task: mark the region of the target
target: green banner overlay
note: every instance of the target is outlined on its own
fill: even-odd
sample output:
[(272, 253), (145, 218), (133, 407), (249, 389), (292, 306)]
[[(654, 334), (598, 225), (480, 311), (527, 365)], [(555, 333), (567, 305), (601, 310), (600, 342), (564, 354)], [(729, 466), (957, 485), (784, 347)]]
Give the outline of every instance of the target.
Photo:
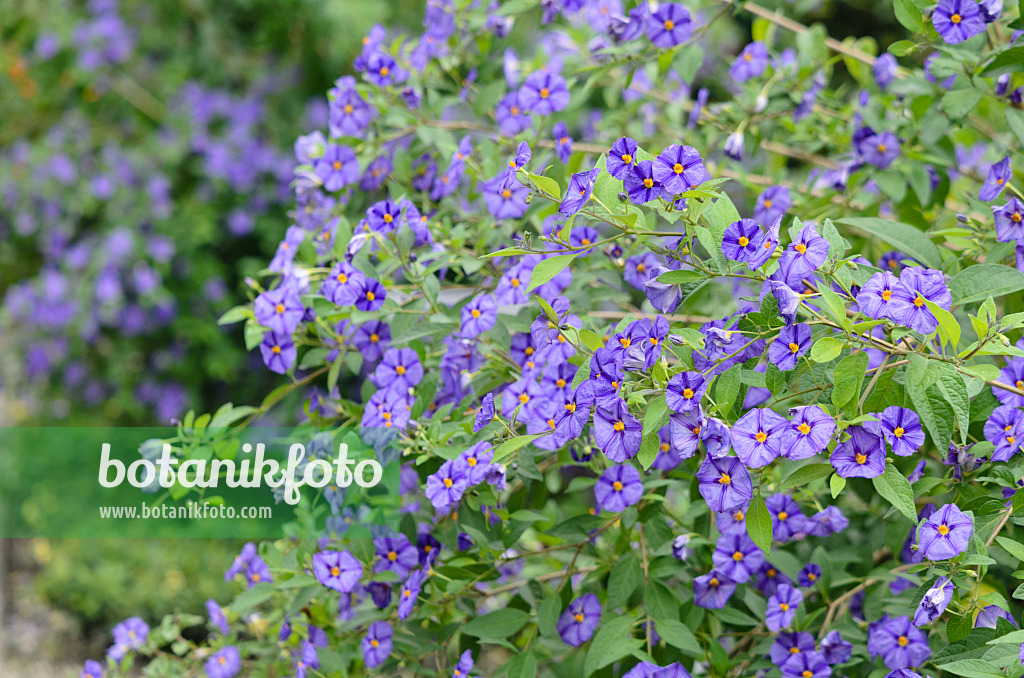
[(389, 444), (395, 434), (387, 429), (345, 428), (328, 430), (257, 427), (207, 427), (193, 421), (189, 427), (116, 428), (98, 427), (0, 428), (0, 538), (231, 538), (262, 539), (332, 536), (366, 537), (398, 529), (400, 512), (398, 452)]

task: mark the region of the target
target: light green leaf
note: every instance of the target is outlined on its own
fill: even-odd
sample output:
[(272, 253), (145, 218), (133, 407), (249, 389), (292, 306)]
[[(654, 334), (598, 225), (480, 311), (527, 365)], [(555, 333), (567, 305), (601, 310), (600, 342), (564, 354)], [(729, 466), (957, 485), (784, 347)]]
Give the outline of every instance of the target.
[[(915, 227), (901, 222), (875, 217), (857, 217), (837, 220), (841, 224), (855, 228), (888, 243), (920, 262), (934, 269), (941, 269), (942, 262), (938, 248), (924, 233)], [(970, 270), (978, 267), (971, 267), (965, 270)]]
[(846, 483), (846, 478), (834, 473), (830, 480), (830, 489), (833, 500), (840, 494), (845, 487)]
[(643, 416), (643, 434), (656, 433), (660, 431), (667, 421), (669, 413), (665, 395), (659, 395), (649, 403)]
[(556, 181), (548, 177), (529, 173), (530, 180), (541, 192), (558, 200), (562, 199), (561, 198), (560, 186)]
[(568, 266), (578, 255), (578, 253), (558, 255), (541, 260), (533, 269), (530, 276), (530, 281), (527, 293), (547, 283)]
[(996, 542), (1011, 555), (1020, 561), (1024, 561), (1024, 544), (1010, 539), (1009, 538), (1000, 536), (1001, 537), (996, 537)]
[(913, 491), (907, 479), (899, 471), (893, 463), (887, 463), (883, 474), (871, 480), (877, 492), (912, 522), (917, 522), (917, 513), (915, 508)]
[(606, 605), (611, 608), (618, 607), (627, 602), (630, 596), (643, 582), (643, 575), (640, 562), (635, 552), (630, 551), (620, 559), (611, 571), (608, 582), (607, 597)]
[(841, 408), (854, 401), (859, 394), (869, 360), (865, 351), (858, 351), (842, 359), (835, 367), (833, 379), (832, 402), (837, 408)]
[(806, 465), (796, 469), (784, 480), (779, 485), (777, 490), (781, 491), (806, 485), (816, 480), (828, 477), (832, 473), (833, 469), (832, 465), (828, 463), (816, 463)]
[(948, 311), (931, 301), (925, 300), (926, 305), (936, 318), (939, 324), (938, 329), (938, 335), (940, 340), (944, 343), (952, 346), (955, 352), (961, 336), (961, 327), (955, 317)]
[(471, 619), (461, 627), (460, 631), (464, 634), (476, 637), (509, 639), (523, 627), (530, 618), (529, 614), (519, 609), (505, 607), (479, 617)]
[(756, 495), (751, 501), (745, 520), (748, 534), (757, 546), (768, 556), (773, 536), (773, 528), (771, 515), (764, 501), (760, 495)]
[(495, 463), (502, 463), (512, 456), (513, 453), (530, 443), (539, 438), (550, 434), (546, 431), (545, 433), (522, 435), (517, 436), (503, 442), (496, 448), (493, 459)]
[(813, 343), (810, 353), (810, 357), (814, 362), (823, 364), (829, 362), (839, 356), (844, 346), (842, 342), (832, 337), (822, 337)]
[(966, 268), (950, 280), (949, 289), (952, 296), (954, 306), (975, 302), (985, 301), (989, 296), (997, 298), (1024, 289), (1024, 274), (1011, 267), (997, 264), (978, 264)]
[(644, 643), (640, 639), (631, 637), (631, 630), (634, 618), (629, 615), (613, 616), (609, 615), (607, 621), (603, 619), (591, 642), (584, 661), (583, 676), (589, 676), (598, 670), (612, 663), (629, 655), (633, 650), (641, 647)]

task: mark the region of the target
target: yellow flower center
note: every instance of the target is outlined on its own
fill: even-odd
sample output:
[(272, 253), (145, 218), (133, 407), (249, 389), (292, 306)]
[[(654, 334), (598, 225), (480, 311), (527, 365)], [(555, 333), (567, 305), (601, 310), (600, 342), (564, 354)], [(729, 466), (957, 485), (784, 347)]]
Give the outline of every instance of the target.
[(788, 512), (784, 511), (780, 511), (777, 515), (778, 515), (778, 519), (781, 521), (785, 521), (788, 517)]
[(616, 421), (613, 426), (614, 430), (620, 432), (624, 430), (624, 423), (621, 421)]
[(528, 402), (530, 398), (527, 394), (523, 393), (518, 396), (519, 401), (524, 404)]
[(663, 23), (664, 29), (670, 31), (674, 29), (674, 21), (670, 20), (665, 20)]
[(387, 555), (388, 560), (391, 561), (395, 561), (397, 558), (397, 553), (394, 551), (390, 551)]
[(405, 375), (406, 369), (403, 365), (398, 365), (395, 369), (396, 373), (401, 376), (401, 375)]
[(742, 560), (744, 556), (742, 552), (736, 551), (734, 553), (732, 557), (734, 561), (738, 562), (742, 561)]
[(342, 164), (341, 162), (336, 160), (332, 164), (333, 168), (337, 171), (341, 169), (342, 168)]
[(953, 24), (959, 24), (961, 21), (961, 17), (959, 14), (955, 13), (951, 15), (950, 19)]
[(649, 178), (645, 178), (643, 181), (643, 185), (647, 188), (652, 188), (653, 186), (653, 179)]
[(340, 575), (340, 570), (337, 566), (333, 566), (330, 571), (332, 575), (332, 576), (336, 577)]
[(867, 459), (866, 455), (865, 455), (861, 453), (857, 453), (855, 456), (855, 460), (857, 464), (863, 464), (865, 463)]
[(786, 603), (780, 603), (779, 607), (783, 612), (788, 611), (789, 607), (790, 606)]
[(767, 437), (766, 433), (762, 431), (758, 431), (755, 435), (755, 439), (758, 443), (762, 443), (766, 441)]
[(745, 236), (741, 236), (738, 240), (738, 244), (742, 247), (746, 247), (749, 243), (749, 239)]
[(900, 636), (897, 641), (900, 646), (902, 647), (906, 646), (909, 642), (908, 638), (905, 636)]
[(798, 352), (800, 347), (797, 343), (791, 342), (788, 345), (789, 350), (794, 354)]
[(689, 388), (685, 388), (683, 391), (683, 397), (687, 399), (691, 399), (692, 398), (694, 394), (693, 390)]
[(681, 174), (683, 172), (684, 168), (680, 163), (676, 163), (673, 167), (673, 172), (677, 174)]
[(919, 294), (914, 300), (914, 305), (919, 308), (925, 305), (925, 301), (923, 297)]
[(809, 425), (805, 422), (798, 425), (797, 429), (801, 434), (805, 435), (809, 434), (811, 429)]
[(452, 487), (453, 483), (452, 479), (450, 478), (444, 478), (443, 480), (443, 484), (448, 488)]
[(574, 614), (574, 619), (578, 622), (582, 623), (585, 619), (585, 615), (581, 613), (578, 613)]
[(632, 162), (632, 157), (630, 154), (626, 153), (626, 154), (621, 155), (621, 159), (624, 163), (628, 164)]
[(944, 524), (940, 524), (936, 530), (940, 533), (939, 534), (944, 536), (948, 534), (950, 530), (948, 526)]
[(886, 289), (882, 292), (881, 296), (884, 301), (889, 301), (891, 298), (892, 294), (891, 290)]
[(773, 203), (771, 199), (765, 199), (763, 202), (764, 207), (767, 209), (771, 209)]
[(717, 482), (721, 484), (727, 484), (731, 483), (731, 478), (728, 474), (723, 472), (721, 476)]
[(896, 427), (893, 432), (895, 437), (900, 438), (904, 435), (905, 431), (902, 427)]
[(279, 303), (275, 305), (275, 311), (279, 314), (283, 313), (285, 310), (285, 305)]
[(806, 245), (802, 243), (798, 243), (800, 244), (795, 245), (794, 249), (799, 253), (802, 254), (806, 252)]
[(616, 481), (613, 483), (613, 487), (615, 491), (620, 491), (623, 489), (623, 485), (620, 481)]
[(549, 89), (545, 87), (540, 90), (540, 97), (544, 99), (548, 98), (550, 94)]

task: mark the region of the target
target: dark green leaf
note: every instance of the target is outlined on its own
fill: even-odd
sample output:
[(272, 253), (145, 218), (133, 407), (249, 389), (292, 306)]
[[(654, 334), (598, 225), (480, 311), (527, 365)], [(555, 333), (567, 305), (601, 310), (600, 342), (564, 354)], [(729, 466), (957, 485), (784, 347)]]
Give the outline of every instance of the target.
[(922, 232), (913, 226), (901, 222), (875, 217), (857, 217), (836, 220), (840, 223), (855, 228), (886, 242), (930, 268), (941, 269), (942, 263), (940, 253), (934, 243)]
[(756, 495), (751, 501), (745, 520), (748, 534), (757, 546), (768, 556), (773, 536), (773, 528), (771, 515), (764, 501), (760, 495)]
[(917, 513), (915, 508), (913, 491), (907, 479), (900, 472), (893, 463), (887, 463), (883, 474), (872, 480), (876, 491), (912, 522), (917, 522)]
[(531, 616), (522, 610), (511, 608), (502, 608), (482, 616), (471, 619), (461, 628), (461, 632), (467, 635), (485, 638), (496, 638), (509, 639), (523, 627)]

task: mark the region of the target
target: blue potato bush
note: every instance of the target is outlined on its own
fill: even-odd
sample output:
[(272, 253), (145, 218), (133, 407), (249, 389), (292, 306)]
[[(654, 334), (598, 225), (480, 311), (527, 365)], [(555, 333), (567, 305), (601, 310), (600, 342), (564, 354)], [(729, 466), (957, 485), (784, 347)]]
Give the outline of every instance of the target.
[[(220, 408), (217, 421), (242, 421), (228, 436), (288, 403), (303, 403), (293, 436), (358, 427), (380, 457), (401, 461), (400, 500), (379, 496), (358, 514), (335, 489), (303, 500), (304, 526), (326, 517), (328, 530), (246, 545), (224, 576), (240, 589), (234, 601), (209, 601), (206, 617), (130, 618), (117, 627), (106, 659), (86, 666), (87, 675), (123, 675), (144, 659), (148, 675), (233, 675), (780, 676), (802, 678), (943, 675), (983, 678), (1024, 675), (1020, 600), (1024, 418), (1024, 234), (1020, 168), (1023, 138), (1021, 10), (1015, 3), (901, 0), (889, 8), (907, 31), (881, 55), (872, 37), (843, 40), (755, 3), (624, 3), (608, 0), (478, 2), (428, 2), (422, 33), (371, 30), (354, 65), (358, 77), (341, 77), (327, 95), (327, 121), (295, 143), (294, 206), (275, 254), (249, 283), (250, 301), (227, 312), (219, 322), (242, 325), (245, 344), (283, 382), (258, 406)], [(179, 427), (182, 438), (204, 439), (212, 415), (188, 413)], [(200, 643), (181, 630), (204, 623), (210, 636)], [(397, 509), (394, 529), (365, 528)]]

